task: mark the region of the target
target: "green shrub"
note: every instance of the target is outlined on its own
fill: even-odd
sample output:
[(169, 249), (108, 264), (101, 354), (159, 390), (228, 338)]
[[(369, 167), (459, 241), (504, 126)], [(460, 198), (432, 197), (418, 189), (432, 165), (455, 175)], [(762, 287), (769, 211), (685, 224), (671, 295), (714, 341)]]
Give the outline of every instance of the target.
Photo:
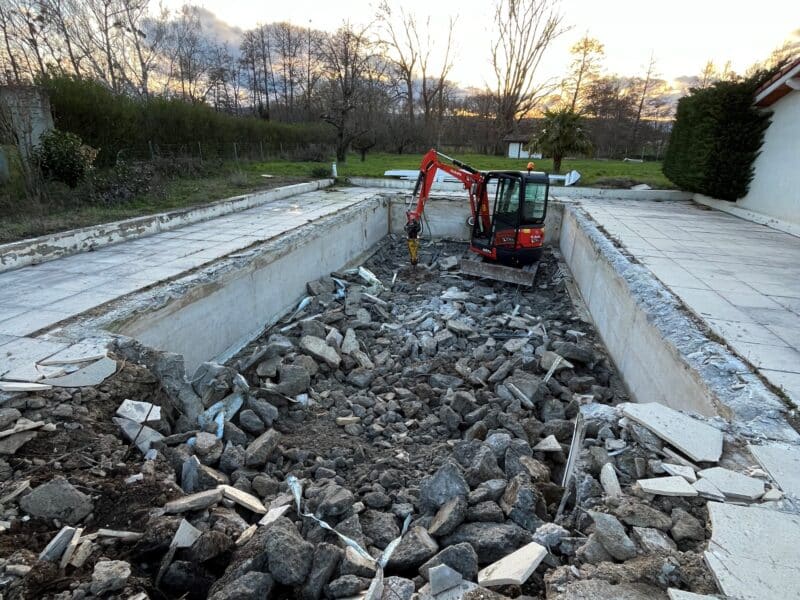
[(327, 178), (331, 176), (331, 172), (330, 168), (321, 166), (314, 166), (310, 171), (310, 176), (314, 178)]
[(43, 134), (35, 151), (35, 157), (44, 176), (49, 179), (62, 182), (74, 189), (80, 181), (81, 181), (92, 166), (97, 152), (85, 145), (78, 136), (68, 132), (55, 129)]
[(716, 198), (733, 201), (744, 196), (753, 177), (753, 164), (762, 144), (765, 130), (769, 126), (770, 116), (768, 112), (757, 109), (753, 104), (755, 90), (765, 78), (763, 73), (742, 82), (723, 81), (703, 89), (693, 89), (690, 95), (681, 99), (678, 104), (676, 118), (663, 164), (663, 172), (671, 181), (684, 190), (697, 192)]
[(112, 166), (119, 157), (149, 159), (162, 153), (170, 155), (176, 147), (194, 154), (202, 153), (204, 159), (213, 156), (232, 158), (234, 142), (271, 155), (311, 152), (321, 156), (320, 144), (329, 152), (333, 137), (333, 129), (325, 123), (290, 124), (267, 121), (255, 116), (239, 116), (217, 111), (204, 103), (191, 103), (180, 99), (163, 97), (137, 98), (115, 94), (99, 82), (65, 76), (43, 79), (41, 83), (48, 92), (56, 126), (60, 129), (74, 133), (99, 150), (98, 166)]

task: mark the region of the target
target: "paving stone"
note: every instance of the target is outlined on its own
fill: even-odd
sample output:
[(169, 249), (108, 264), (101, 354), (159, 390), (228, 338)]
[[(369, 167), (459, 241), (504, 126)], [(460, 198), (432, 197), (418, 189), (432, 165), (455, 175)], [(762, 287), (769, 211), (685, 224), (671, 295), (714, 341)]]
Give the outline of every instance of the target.
[(643, 492), (655, 495), (692, 497), (698, 494), (697, 490), (690, 485), (682, 476), (670, 476), (666, 477), (643, 479), (639, 479), (637, 482)]
[(535, 542), (531, 542), (480, 571), (478, 577), (479, 585), (487, 587), (506, 585), (522, 585), (536, 569), (548, 553), (547, 549)]
[(723, 493), (707, 479), (700, 479), (692, 484), (693, 487), (701, 497), (713, 500), (724, 501), (725, 497)]
[(697, 482), (697, 476), (694, 470), (690, 467), (683, 465), (677, 465), (669, 463), (662, 463), (662, 467), (669, 475), (680, 476), (687, 480), (687, 482), (692, 483)]
[(656, 403), (637, 404), (633, 403), (625, 403), (620, 405), (624, 415), (649, 429), (665, 441), (679, 449), (694, 461), (705, 462), (717, 462), (722, 454), (723, 437), (722, 432), (703, 422), (690, 417), (666, 406)]
[(700, 594), (671, 588), (667, 590), (669, 600), (719, 600), (718, 597), (709, 595)]
[(797, 566), (800, 562), (800, 546), (796, 543), (800, 536), (800, 516), (757, 506), (746, 506), (709, 502), (707, 506), (711, 523), (712, 535), (708, 548), (704, 555), (706, 563), (712, 572), (722, 592), (732, 598), (743, 600), (794, 600), (800, 597), (800, 580), (797, 576)]
[(98, 385), (116, 372), (117, 366), (116, 361), (108, 357), (104, 358), (65, 376), (42, 380), (41, 383), (56, 387), (73, 388)]
[(291, 505), (288, 504), (283, 506), (272, 508), (270, 508), (258, 524), (262, 526), (266, 526), (272, 523), (282, 516), (291, 509)]
[(129, 419), (137, 423), (141, 423), (156, 422), (161, 420), (161, 407), (150, 403), (125, 399), (115, 412), (117, 416)]
[(759, 446), (749, 445), (748, 449), (759, 463), (770, 475), (786, 495), (800, 498), (800, 447), (781, 443), (768, 443)]
[(711, 468), (699, 471), (698, 475), (703, 479), (707, 480), (723, 493), (726, 498), (734, 499), (755, 500), (761, 497), (764, 493), (764, 483), (762, 480), (746, 476), (731, 470), (720, 467)]
[(170, 545), (176, 548), (190, 548), (200, 536), (202, 532), (190, 524), (186, 519), (182, 519)]

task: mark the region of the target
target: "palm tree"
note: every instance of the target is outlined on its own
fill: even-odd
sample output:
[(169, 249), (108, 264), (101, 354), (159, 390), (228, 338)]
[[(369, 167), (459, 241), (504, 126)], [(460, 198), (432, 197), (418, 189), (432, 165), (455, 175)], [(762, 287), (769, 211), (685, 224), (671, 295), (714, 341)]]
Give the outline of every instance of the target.
[(573, 153), (585, 154), (591, 152), (592, 144), (587, 131), (584, 126), (584, 120), (580, 114), (566, 108), (553, 111), (545, 111), (543, 125), (539, 132), (534, 137), (531, 143), (532, 148), (539, 150), (546, 156), (552, 156), (554, 172), (560, 173), (562, 160), (565, 155)]

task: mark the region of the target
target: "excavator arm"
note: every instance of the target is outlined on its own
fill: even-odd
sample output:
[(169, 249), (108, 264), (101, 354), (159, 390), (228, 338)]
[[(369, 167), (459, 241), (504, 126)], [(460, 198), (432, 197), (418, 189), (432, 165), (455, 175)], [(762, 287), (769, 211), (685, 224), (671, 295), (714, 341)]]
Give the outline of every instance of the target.
[(411, 208), (406, 212), (407, 220), (405, 228), (407, 235), (407, 241), (412, 265), (416, 265), (418, 261), (419, 234), (422, 230), (422, 219), (426, 203), (430, 195), (431, 188), (436, 176), (437, 170), (442, 170), (459, 180), (469, 192), (471, 209), (474, 217), (476, 211), (475, 190), (483, 181), (483, 175), (477, 170), (462, 162), (431, 149), (424, 156), (421, 162), (419, 176), (411, 200)]

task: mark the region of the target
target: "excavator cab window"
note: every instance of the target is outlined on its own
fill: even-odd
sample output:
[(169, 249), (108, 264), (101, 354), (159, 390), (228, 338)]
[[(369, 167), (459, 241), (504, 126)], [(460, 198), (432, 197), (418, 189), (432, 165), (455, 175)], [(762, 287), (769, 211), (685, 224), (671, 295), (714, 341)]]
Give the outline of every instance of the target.
[(498, 178), (497, 183), (494, 216), (495, 232), (499, 229), (508, 227), (515, 228), (518, 226), (518, 218), (520, 202), (520, 179), (510, 176), (503, 176)]
[(545, 217), (547, 202), (547, 184), (533, 181), (526, 181), (525, 186), (522, 215), (521, 223), (527, 225), (543, 223)]

